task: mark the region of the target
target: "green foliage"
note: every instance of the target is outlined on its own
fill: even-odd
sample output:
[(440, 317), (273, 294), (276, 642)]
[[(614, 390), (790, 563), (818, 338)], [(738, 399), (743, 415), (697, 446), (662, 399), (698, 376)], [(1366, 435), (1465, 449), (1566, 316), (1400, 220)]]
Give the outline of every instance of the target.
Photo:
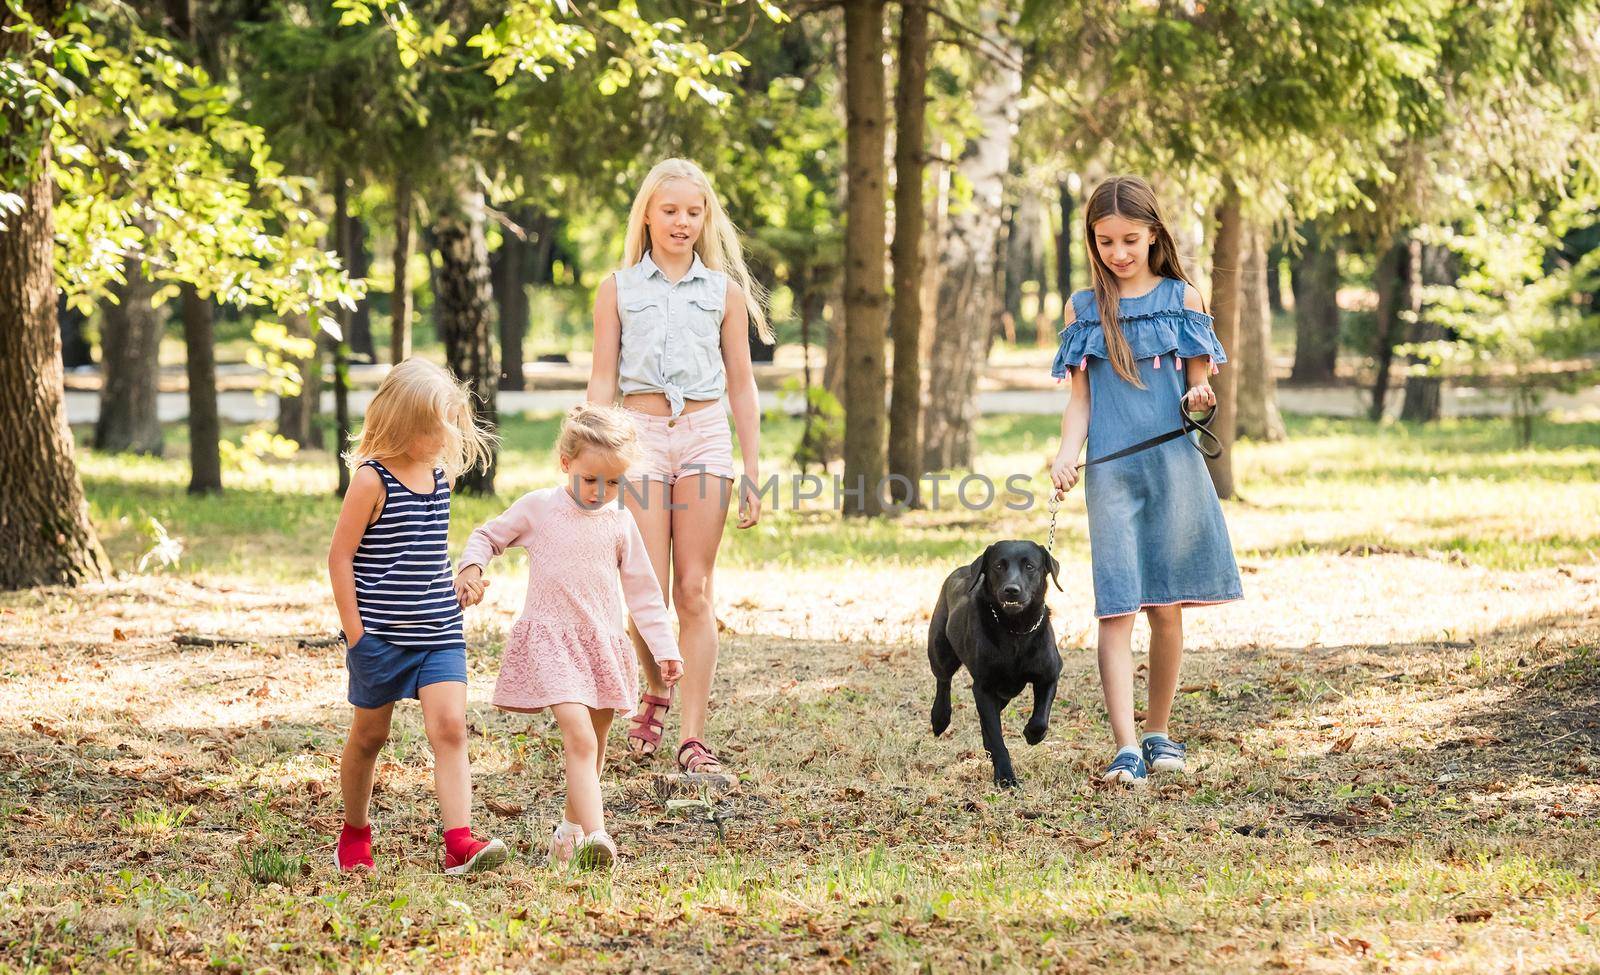
[[(1479, 211), (1455, 230), (1434, 229), (1429, 241), (1450, 248), (1463, 269), (1455, 284), (1425, 287), (1423, 316), (1444, 328), (1446, 339), (1401, 346), (1399, 351), (1419, 358), (1411, 370), (1419, 375), (1481, 377), (1510, 389), (1522, 443), (1531, 441), (1531, 424), (1546, 392), (1557, 389), (1575, 389), (1600, 377), (1600, 308), (1586, 306), (1589, 295), (1600, 289), (1600, 249), (1590, 250), (1574, 261), (1549, 266), (1549, 256), (1568, 232), (1600, 227), (1600, 217), (1571, 201), (1548, 212), (1525, 207)], [(1548, 367), (1552, 360), (1578, 360), (1586, 364), (1578, 369)]]
[[(805, 388), (799, 379), (789, 379), (780, 389), (780, 400), (801, 399), (803, 403), (802, 428), (791, 458), (799, 471), (808, 472), (813, 466), (824, 468), (842, 457), (844, 430), (844, 411), (839, 399), (820, 384)], [(769, 412), (764, 421), (769, 424), (780, 422), (786, 415), (779, 409)]]
[(305, 857), (287, 854), (274, 843), (264, 846), (251, 849), (241, 854), (241, 868), (246, 877), (256, 884), (263, 886), (274, 883), (287, 886), (300, 876), (307, 865)]

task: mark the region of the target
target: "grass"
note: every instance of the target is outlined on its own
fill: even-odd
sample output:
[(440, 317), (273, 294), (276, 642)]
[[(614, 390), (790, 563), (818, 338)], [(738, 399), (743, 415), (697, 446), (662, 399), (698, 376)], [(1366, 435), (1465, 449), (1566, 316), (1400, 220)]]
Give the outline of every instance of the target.
[[(506, 838), (516, 856), (503, 872), (459, 881), (438, 876), (430, 757), (416, 707), (399, 708), (374, 797), (381, 876), (347, 882), (325, 865), (339, 818), (337, 760), (347, 716), (340, 654), (309, 642), (334, 626), (321, 563), (336, 507), (327, 455), (280, 462), (220, 499), (186, 498), (180, 430), (168, 461), (82, 456), (92, 511), (120, 575), (103, 585), (0, 596), (0, 972), (91, 970), (1061, 971), (1599, 972), (1600, 712), (1600, 426), (1548, 423), (1531, 450), (1518, 450), (1504, 424), (1465, 421), (1423, 430), (1293, 418), (1288, 442), (1238, 447), (1243, 500), (1226, 505), (1248, 600), (1186, 614), (1188, 652), (1175, 726), (1197, 755), (1193, 773), (1129, 796), (1093, 785), (1108, 752), (1092, 652), (1092, 607), (1080, 495), (1061, 510), (1062, 586), (1050, 601), (1066, 667), (1049, 737), (1034, 749), (1022, 744), (1018, 709), (1004, 719), (1024, 790), (995, 793), (970, 704), (958, 693), (951, 732), (931, 738), (923, 638), (938, 579), (994, 536), (1043, 537), (1043, 511), (920, 511), (870, 524), (782, 504), (751, 532), (729, 532), (716, 597), (725, 632), (711, 737), (741, 774), (740, 787), (710, 810), (669, 807), (651, 769), (620, 763), (620, 735), (605, 782), (610, 823), (627, 859), (615, 878), (551, 875), (539, 861), (560, 804), (559, 741), (545, 718), (499, 714), (486, 705), (504, 632), (520, 604), (516, 564), (496, 567), (490, 600), (469, 618), (476, 826)], [(981, 428), (980, 471), (1040, 475), (1055, 432), (1050, 417), (989, 417)], [(500, 485), (507, 496), (552, 481), (551, 418), (513, 418)], [(175, 567), (137, 573), (152, 516), (185, 545)], [(462, 498), (456, 510), (455, 543), (503, 502)], [(767, 428), (764, 469), (779, 470), (796, 428), (785, 422)], [(178, 646), (175, 634), (235, 634), (237, 646)]]

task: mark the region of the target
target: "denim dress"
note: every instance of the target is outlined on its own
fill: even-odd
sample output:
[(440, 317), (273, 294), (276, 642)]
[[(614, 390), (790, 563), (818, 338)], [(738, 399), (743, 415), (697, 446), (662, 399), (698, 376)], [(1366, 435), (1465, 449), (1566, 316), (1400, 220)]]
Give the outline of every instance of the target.
[[(1097, 618), (1127, 615), (1152, 606), (1213, 604), (1242, 598), (1242, 586), (1222, 511), (1202, 455), (1188, 438), (1177, 438), (1155, 447), (1084, 469), (1084, 479)], [(1164, 278), (1150, 293), (1120, 300), (1120, 327), (1134, 355), (1143, 390), (1121, 378), (1110, 363), (1095, 296), (1086, 289), (1071, 296), (1076, 321), (1063, 330), (1051, 374), (1061, 380), (1072, 371), (1088, 371), (1091, 406), (1087, 437), (1087, 458), (1102, 456), (1178, 428), (1181, 397), (1186, 389), (1183, 360), (1207, 357), (1213, 366), (1227, 361), (1209, 315), (1184, 308), (1184, 281)]]

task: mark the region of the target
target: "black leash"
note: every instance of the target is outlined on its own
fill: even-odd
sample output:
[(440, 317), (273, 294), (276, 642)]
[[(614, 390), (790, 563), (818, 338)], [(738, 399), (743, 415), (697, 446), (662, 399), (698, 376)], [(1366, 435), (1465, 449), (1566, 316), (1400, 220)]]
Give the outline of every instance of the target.
[(1199, 434), (1198, 439), (1190, 442), (1208, 459), (1216, 459), (1222, 454), (1222, 445), (1210, 428), (1217, 409), (1214, 403), (1197, 419), (1180, 402), (1180, 427), (1114, 452), (1075, 465), (1080, 469), (1122, 458), (1188, 435), (1191, 431)]
[[(1196, 417), (1184, 408), (1180, 399), (1180, 427), (1103, 456), (1085, 461), (1075, 466), (1080, 469), (1118, 459), (1144, 451), (1181, 437), (1186, 437), (1192, 432), (1198, 434), (1197, 438), (1190, 441), (1207, 459), (1216, 459), (1222, 454), (1222, 445), (1210, 428), (1218, 407), (1214, 403), (1202, 414)], [(1058, 493), (1052, 489), (1048, 500), (1050, 519), (1046, 550), (1053, 552), (1059, 503)]]

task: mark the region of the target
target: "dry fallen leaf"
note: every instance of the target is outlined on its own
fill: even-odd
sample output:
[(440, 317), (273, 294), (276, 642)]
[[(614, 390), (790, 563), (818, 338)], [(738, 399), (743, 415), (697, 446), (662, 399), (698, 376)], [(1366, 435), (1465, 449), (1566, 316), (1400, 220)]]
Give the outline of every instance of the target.
[(1462, 924), (1469, 923), (1479, 923), (1487, 921), (1493, 916), (1493, 912), (1487, 909), (1480, 908), (1466, 911), (1453, 915), (1455, 921)]
[(485, 799), (484, 804), (491, 812), (503, 817), (513, 817), (520, 816), (524, 811), (524, 806), (517, 804), (503, 803), (493, 799)]
[(1354, 732), (1341, 738), (1330, 748), (1328, 754), (1341, 754), (1349, 752), (1353, 745), (1356, 736)]
[(1387, 810), (1394, 809), (1394, 802), (1381, 793), (1373, 794), (1371, 801), (1373, 806)]

